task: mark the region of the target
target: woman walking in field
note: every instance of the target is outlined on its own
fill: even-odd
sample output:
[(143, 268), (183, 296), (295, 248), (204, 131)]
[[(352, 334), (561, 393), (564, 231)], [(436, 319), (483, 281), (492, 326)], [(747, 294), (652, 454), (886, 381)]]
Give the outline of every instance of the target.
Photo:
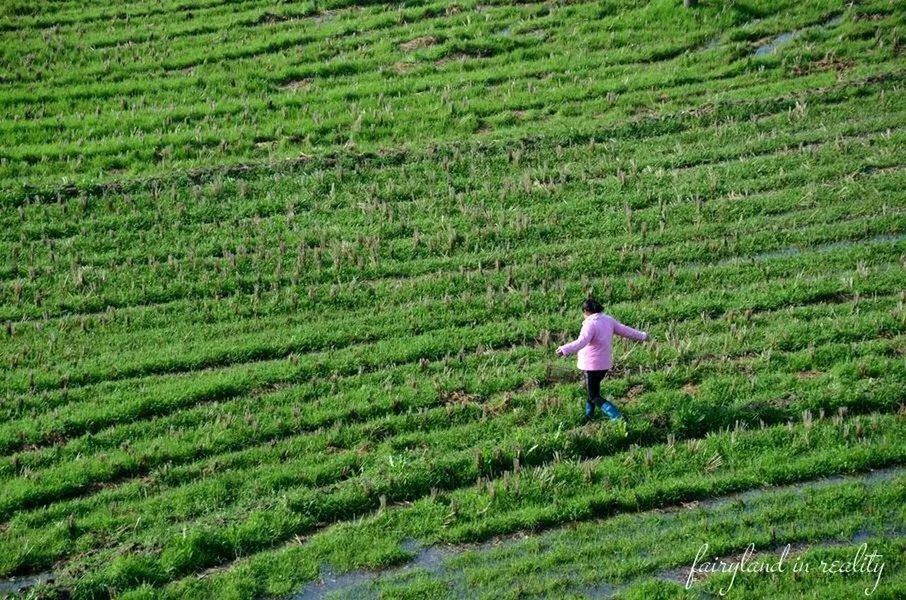
[(574, 341), (561, 346), (556, 349), (557, 356), (567, 356), (578, 351), (578, 368), (583, 371), (584, 383), (588, 396), (585, 407), (585, 416), (589, 419), (594, 416), (595, 406), (600, 406), (603, 413), (614, 420), (622, 418), (620, 412), (611, 402), (603, 400), (600, 394), (600, 382), (612, 367), (612, 338), (614, 334), (639, 341), (648, 340), (648, 334), (624, 325), (611, 316), (603, 313), (601, 304), (590, 297), (582, 305), (584, 319), (579, 337)]

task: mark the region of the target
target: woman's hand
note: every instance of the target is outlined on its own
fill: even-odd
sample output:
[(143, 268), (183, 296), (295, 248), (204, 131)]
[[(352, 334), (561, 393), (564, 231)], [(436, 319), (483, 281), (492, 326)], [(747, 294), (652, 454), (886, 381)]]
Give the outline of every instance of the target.
[(563, 352), (559, 347), (556, 351), (556, 355), (561, 357), (565, 355), (564, 354)]

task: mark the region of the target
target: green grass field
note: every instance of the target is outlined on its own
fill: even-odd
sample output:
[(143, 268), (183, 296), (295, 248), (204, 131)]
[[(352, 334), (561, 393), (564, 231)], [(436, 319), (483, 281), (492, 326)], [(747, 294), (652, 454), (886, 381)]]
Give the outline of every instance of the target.
[[(863, 542), (886, 557), (885, 569), (872, 595), (873, 576), (755, 574), (737, 578), (727, 598), (903, 598), (906, 591), (906, 186), (906, 10), (895, 1), (706, 1), (687, 9), (681, 1), (425, 2), (159, 0), (86, 3), (69, 0), (7, 0), (0, 8), (0, 366), (0, 578), (42, 579), (21, 594), (41, 598), (290, 598), (332, 573), (356, 573), (369, 580), (338, 595), (382, 598), (524, 597), (714, 598), (730, 579), (719, 573), (686, 590), (676, 576), (705, 541), (723, 556), (739, 555), (750, 542), (768, 554), (788, 542), (812, 559), (850, 556)], [(592, 293), (622, 322), (650, 332), (652, 343), (619, 342), (603, 389), (628, 417), (621, 423), (581, 420), (584, 394), (573, 359), (556, 358), (554, 348), (579, 334), (581, 301)], [(441, 568), (419, 566), (420, 548), (447, 549)], [(731, 501), (723, 498), (773, 485), (791, 486)]]

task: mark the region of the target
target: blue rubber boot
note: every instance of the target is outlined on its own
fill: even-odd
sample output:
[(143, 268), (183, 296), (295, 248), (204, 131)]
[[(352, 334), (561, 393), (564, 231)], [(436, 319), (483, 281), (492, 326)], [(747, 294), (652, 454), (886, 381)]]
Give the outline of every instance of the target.
[(623, 418), (620, 412), (614, 404), (607, 400), (605, 400), (601, 405), (601, 409), (604, 414), (608, 416), (612, 420), (619, 420)]
[(584, 413), (585, 414), (585, 418), (591, 420), (594, 416), (595, 406), (591, 401), (586, 401)]

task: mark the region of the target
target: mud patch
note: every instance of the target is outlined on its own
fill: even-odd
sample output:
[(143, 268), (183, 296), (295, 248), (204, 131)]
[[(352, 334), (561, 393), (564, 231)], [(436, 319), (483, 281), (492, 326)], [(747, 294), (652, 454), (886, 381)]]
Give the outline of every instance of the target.
[(411, 72), (416, 68), (416, 64), (411, 62), (400, 61), (392, 64), (392, 69), (398, 74), (402, 75), (407, 74)]
[(670, 416), (667, 414), (658, 412), (649, 416), (650, 421), (653, 427), (657, 429), (665, 429), (669, 426), (670, 422)]
[(527, 392), (541, 388), (541, 382), (536, 379), (528, 379), (521, 384), (516, 390), (521, 393)]
[(799, 381), (813, 379), (820, 376), (821, 372), (813, 370), (805, 371), (796, 373), (796, 377)]
[(442, 67), (451, 62), (463, 62), (474, 57), (469, 54), (461, 52), (455, 52), (441, 58), (434, 62), (437, 67)]
[(282, 86), (283, 89), (290, 92), (307, 91), (312, 86), (312, 81), (309, 77), (304, 79), (289, 81)]
[[(881, 167), (869, 166), (863, 169), (863, 173), (867, 175), (882, 175), (900, 172), (906, 169), (906, 165), (891, 165), (893, 166)], [(900, 237), (898, 236), (886, 236), (889, 237)]]
[(848, 69), (853, 66), (853, 62), (830, 57), (826, 57), (819, 61), (796, 67), (792, 69), (792, 74), (798, 76), (806, 75), (812, 73), (826, 71), (836, 71), (840, 72)]
[(640, 395), (645, 392), (645, 385), (639, 384), (631, 387), (628, 391), (626, 395), (627, 400), (631, 402), (635, 400)]
[(258, 22), (260, 24), (269, 24), (281, 22), (288, 20), (288, 16), (276, 14), (269, 12), (265, 12), (259, 17)]
[(443, 404), (448, 406), (453, 405), (471, 405), (476, 404), (480, 398), (477, 395), (468, 393), (463, 390), (454, 390), (449, 392), (445, 392), (441, 394), (441, 400)]
[(579, 373), (576, 368), (561, 364), (550, 362), (545, 367), (544, 381), (547, 385), (551, 385), (559, 383), (569, 383), (579, 381)]
[(891, 14), (885, 13), (857, 13), (852, 16), (854, 21), (866, 21), (875, 22), (883, 20), (892, 16)]
[(400, 44), (399, 45), (400, 50), (404, 52), (411, 52), (418, 49), (432, 46), (436, 44), (438, 40), (432, 36), (422, 36)]

